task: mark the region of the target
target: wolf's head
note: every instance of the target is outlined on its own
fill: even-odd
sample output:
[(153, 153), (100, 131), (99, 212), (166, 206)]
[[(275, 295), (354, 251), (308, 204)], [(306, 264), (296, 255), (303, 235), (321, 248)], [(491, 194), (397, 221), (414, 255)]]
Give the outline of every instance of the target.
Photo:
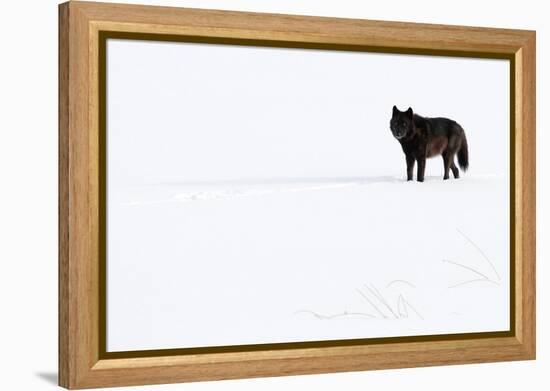
[(393, 110), (392, 117), (390, 123), (390, 128), (394, 137), (399, 140), (406, 137), (414, 132), (413, 121), (413, 113), (412, 108), (409, 107), (406, 111), (402, 112), (398, 110), (396, 106), (393, 106)]

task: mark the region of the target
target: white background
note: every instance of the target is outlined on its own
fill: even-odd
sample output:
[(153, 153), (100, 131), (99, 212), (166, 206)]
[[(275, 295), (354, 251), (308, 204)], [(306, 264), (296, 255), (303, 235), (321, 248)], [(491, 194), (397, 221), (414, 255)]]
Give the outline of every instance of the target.
[[(112, 351), (299, 341), (507, 330), (509, 326), (509, 186), (509, 61), (496, 60), (199, 44), (110, 40), (107, 44), (107, 233), (107, 350)], [(453, 117), (466, 129), (471, 167), (459, 180), (442, 181), (442, 157), (429, 159), (426, 183), (406, 182), (403, 150), (390, 133), (388, 124), (394, 103), (405, 109), (410, 105), (424, 115)], [(372, 309), (375, 290), (396, 308), (383, 315)], [(496, 269), (496, 275), (490, 265), (457, 229), (479, 246)], [(485, 281), (464, 267), (471, 267), (499, 281)], [(406, 286), (390, 284), (395, 280), (407, 280)], [(404, 309), (403, 299), (419, 314)], [(317, 314), (336, 318), (319, 320)]]
[[(394, 104), (404, 112), (410, 105), (417, 114), (429, 117), (443, 116), (456, 120), (466, 130), (471, 160), (469, 176), (504, 174), (508, 172), (509, 82), (509, 61), (505, 60), (271, 48), (109, 39), (107, 47), (108, 67), (108, 117), (109, 185), (158, 185), (202, 181), (288, 179), (405, 174), (404, 155), (398, 142), (391, 136), (389, 124)], [(438, 157), (428, 161), (426, 175), (442, 175), (442, 158)]]
[[(57, 3), (53, 1), (2, 3), (0, 34), (3, 53), (0, 71), (1, 123), (0, 155), (2, 186), (0, 197), (1, 235), (0, 258), (4, 267), (0, 287), (2, 310), (1, 336), (3, 373), (0, 382), (5, 389), (18, 390), (54, 388), (57, 362), (57, 71)], [(507, 1), (477, 2), (395, 1), (371, 4), (359, 1), (247, 1), (164, 1), (143, 3), (286, 13), (501, 27), (537, 29), (538, 34), (538, 86), (537, 90), (538, 114), (537, 160), (538, 168), (538, 252), (538, 361), (322, 375), (146, 387), (140, 389), (217, 390), (291, 389), (343, 387), (347, 389), (363, 390), (367, 387), (374, 388), (439, 390), (544, 388), (540, 384), (548, 381), (549, 358), (550, 350), (544, 328), (548, 326), (548, 306), (543, 303), (548, 294), (548, 244), (541, 239), (548, 236), (548, 204), (542, 200), (548, 197), (548, 175), (541, 169), (550, 163), (544, 151), (548, 146), (548, 137), (544, 132), (549, 120), (544, 118), (542, 108), (548, 105), (548, 79), (542, 70), (549, 67), (547, 46), (549, 31), (545, 20), (544, 3), (532, 1), (515, 2)]]

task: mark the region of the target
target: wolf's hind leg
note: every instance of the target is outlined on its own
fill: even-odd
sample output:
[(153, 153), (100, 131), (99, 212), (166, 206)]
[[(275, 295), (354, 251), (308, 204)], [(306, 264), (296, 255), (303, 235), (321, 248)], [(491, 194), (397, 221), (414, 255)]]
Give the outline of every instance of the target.
[[(449, 179), (449, 170), (451, 167), (451, 165), (454, 165), (453, 159), (453, 155), (447, 152), (447, 151), (442, 154), (444, 165), (444, 175), (443, 179), (445, 180)], [(453, 169), (453, 173), (454, 175), (454, 171)]]
[(454, 162), (454, 157), (451, 162), (451, 167), (450, 167), (452, 171), (454, 178), (457, 179), (460, 177), (459, 174), (459, 170), (456, 166)]

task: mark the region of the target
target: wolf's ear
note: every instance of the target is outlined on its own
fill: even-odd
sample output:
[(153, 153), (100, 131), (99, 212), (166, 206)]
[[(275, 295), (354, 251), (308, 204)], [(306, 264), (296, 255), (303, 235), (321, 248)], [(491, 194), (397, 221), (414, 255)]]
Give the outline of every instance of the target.
[(396, 106), (394, 104), (393, 109), (393, 114), (394, 116), (397, 112), (398, 114), (398, 110)]
[(410, 106), (406, 112), (408, 116), (412, 118), (413, 116), (413, 111), (411, 107)]

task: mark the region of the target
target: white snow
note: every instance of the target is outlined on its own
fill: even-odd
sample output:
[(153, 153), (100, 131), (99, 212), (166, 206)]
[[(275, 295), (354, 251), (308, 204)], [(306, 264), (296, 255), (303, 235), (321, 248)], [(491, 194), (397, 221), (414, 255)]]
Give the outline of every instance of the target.
[[(113, 288), (109, 303), (109, 312), (111, 349), (149, 349), (173, 347), (176, 335), (178, 346), (196, 346), (259, 343), (504, 330), (508, 330), (509, 304), (507, 182), (503, 177), (467, 177), (444, 182), (440, 177), (429, 177), (425, 183), (407, 182), (398, 177), (311, 180), (301, 183), (291, 179), (274, 184), (221, 184), (124, 187), (116, 190), (116, 198), (111, 201), (109, 233), (109, 257), (118, 260), (109, 264), (109, 281), (124, 282), (124, 290)], [(139, 324), (138, 330), (125, 326)]]

